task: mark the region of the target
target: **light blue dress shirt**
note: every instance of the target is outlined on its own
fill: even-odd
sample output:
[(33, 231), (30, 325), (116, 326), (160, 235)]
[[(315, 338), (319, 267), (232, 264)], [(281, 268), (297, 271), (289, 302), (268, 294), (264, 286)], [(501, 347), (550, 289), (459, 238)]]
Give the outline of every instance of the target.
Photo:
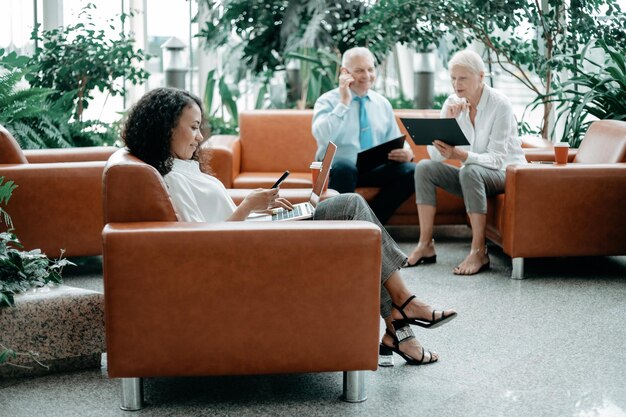
[[(349, 107), (340, 102), (339, 89), (338, 88), (326, 93), (319, 97), (315, 104), (312, 126), (312, 133), (318, 144), (316, 155), (317, 161), (322, 159), (329, 141), (333, 141), (338, 147), (335, 159), (344, 159), (356, 164), (357, 154), (361, 151), (359, 135), (360, 131), (359, 118), (359, 103), (354, 100), (355, 95), (352, 91), (352, 96)], [(396, 122), (392, 107), (387, 99), (373, 90), (369, 90), (367, 94), (366, 107), (369, 122), (372, 134), (372, 145), (375, 146), (401, 136), (400, 130)]]

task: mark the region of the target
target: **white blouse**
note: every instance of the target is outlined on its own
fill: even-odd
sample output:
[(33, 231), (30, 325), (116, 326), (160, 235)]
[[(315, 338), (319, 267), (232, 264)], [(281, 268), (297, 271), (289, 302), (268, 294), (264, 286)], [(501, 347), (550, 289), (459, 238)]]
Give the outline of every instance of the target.
[[(521, 141), (517, 135), (517, 123), (509, 100), (502, 94), (488, 86), (484, 85), (483, 92), (478, 103), (474, 126), (471, 122), (468, 108), (462, 112), (455, 118), (471, 145), (459, 147), (468, 150), (468, 156), (464, 164), (474, 164), (493, 169), (506, 170), (507, 165), (516, 164), (527, 164), (521, 145)], [(447, 109), (450, 104), (464, 100), (453, 93), (445, 102), (441, 111), (441, 119), (446, 117)], [(427, 150), (432, 160), (443, 161), (444, 159), (434, 146), (428, 146)]]
[(193, 222), (222, 222), (232, 215), (236, 208), (235, 204), (227, 193), (223, 184), (217, 179), (201, 172), (198, 161), (174, 159), (172, 170), (163, 177), (166, 184), (176, 212), (180, 221)]

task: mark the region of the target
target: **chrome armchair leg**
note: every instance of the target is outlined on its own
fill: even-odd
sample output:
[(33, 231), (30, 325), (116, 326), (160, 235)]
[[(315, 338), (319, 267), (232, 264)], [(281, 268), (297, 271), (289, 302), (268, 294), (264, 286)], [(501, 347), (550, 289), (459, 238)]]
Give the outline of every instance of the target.
[(347, 402), (356, 403), (365, 401), (367, 398), (365, 386), (365, 379), (366, 371), (343, 371), (343, 394), (342, 399)]
[(127, 411), (135, 411), (140, 410), (143, 406), (143, 378), (121, 378), (121, 400), (120, 409)]
[(512, 273), (511, 278), (514, 279), (524, 279), (524, 258), (520, 257), (515, 257), (517, 258), (512, 258)]

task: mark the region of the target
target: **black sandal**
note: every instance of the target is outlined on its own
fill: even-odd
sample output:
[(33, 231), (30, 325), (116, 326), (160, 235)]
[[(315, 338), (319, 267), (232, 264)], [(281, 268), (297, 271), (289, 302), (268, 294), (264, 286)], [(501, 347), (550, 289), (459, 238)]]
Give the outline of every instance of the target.
[[(438, 358), (433, 360), (433, 355), (431, 351), (426, 351), (422, 346), (422, 357), (418, 360), (401, 351), (399, 348), (400, 343), (414, 339), (415, 337), (409, 325), (404, 325), (403, 327), (397, 328), (395, 334), (388, 329), (386, 329), (386, 333), (393, 339), (393, 347), (388, 346), (380, 342), (379, 355), (382, 357), (387, 357), (392, 356), (394, 352), (401, 356), (409, 365), (422, 365), (434, 363), (438, 361)], [(386, 358), (381, 360), (381, 363), (387, 363), (383, 366), (393, 366), (393, 358)], [(426, 352), (428, 352), (428, 360), (425, 360), (426, 356)]]
[[(432, 315), (432, 320), (426, 320), (414, 318), (410, 318), (404, 313), (404, 308), (417, 296), (413, 295), (407, 299), (402, 306), (398, 306), (392, 302), (392, 307), (396, 309), (400, 312), (403, 317), (402, 319), (396, 320), (393, 321), (395, 327), (399, 327), (403, 324), (411, 324), (426, 328), (434, 328), (438, 327), (447, 322), (453, 319), (457, 316), (457, 313), (455, 312), (447, 316), (444, 311), (440, 310), (433, 310)], [(436, 312), (441, 311), (441, 316), (435, 320)]]

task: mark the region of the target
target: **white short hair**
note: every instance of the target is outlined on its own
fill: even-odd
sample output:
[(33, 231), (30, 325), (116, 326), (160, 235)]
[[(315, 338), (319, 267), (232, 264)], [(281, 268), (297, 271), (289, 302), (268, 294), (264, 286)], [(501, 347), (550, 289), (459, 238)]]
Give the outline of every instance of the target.
[(451, 58), (448, 64), (448, 70), (452, 69), (452, 67), (457, 66), (461, 66), (478, 75), (484, 73), (485, 69), (483, 61), (479, 54), (473, 51), (467, 49), (458, 52)]
[(343, 55), (342, 60), (341, 66), (346, 67), (354, 57), (361, 56), (366, 57), (371, 59), (375, 65), (375, 58), (371, 51), (367, 48), (363, 47), (355, 47), (345, 51)]

